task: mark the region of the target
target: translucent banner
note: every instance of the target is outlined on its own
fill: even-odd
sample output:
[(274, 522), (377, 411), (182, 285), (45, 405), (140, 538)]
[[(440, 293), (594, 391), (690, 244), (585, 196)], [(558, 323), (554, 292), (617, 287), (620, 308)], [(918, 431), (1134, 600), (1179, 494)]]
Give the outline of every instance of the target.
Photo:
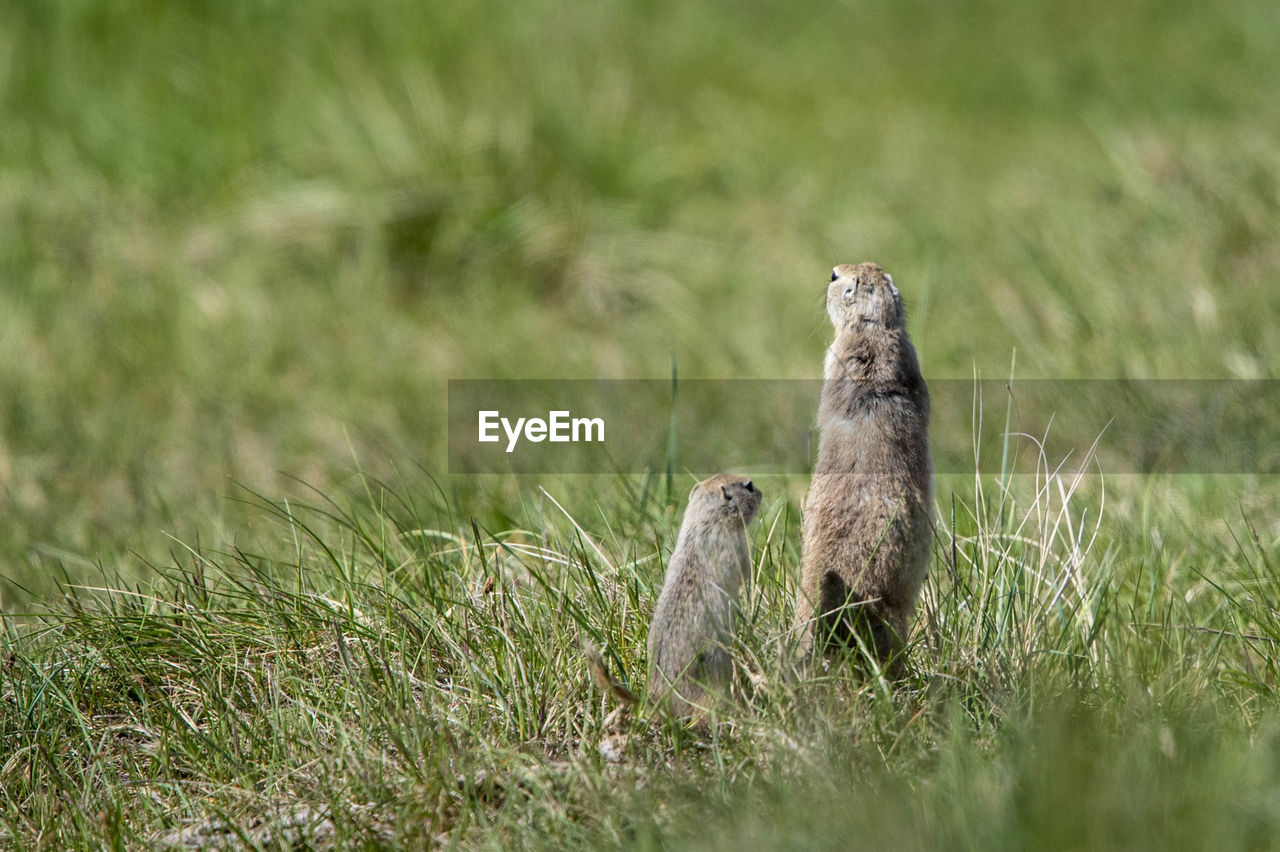
[[(448, 464), (450, 473), (623, 473), (670, 469), (700, 474), (728, 470), (768, 473), (802, 473), (811, 470), (817, 446), (816, 415), (823, 385), (818, 380), (453, 380), (448, 385)], [(932, 402), (930, 430), (934, 466), (937, 473), (1003, 472), (1030, 473), (1046, 464), (1103, 473), (1280, 473), (1280, 381), (1126, 380), (935, 380), (928, 383)]]

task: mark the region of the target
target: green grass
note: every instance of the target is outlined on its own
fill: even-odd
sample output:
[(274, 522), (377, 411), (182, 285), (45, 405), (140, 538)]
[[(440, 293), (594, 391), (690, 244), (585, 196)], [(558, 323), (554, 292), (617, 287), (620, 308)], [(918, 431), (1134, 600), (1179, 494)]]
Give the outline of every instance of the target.
[[(1017, 479), (1007, 491), (949, 491), (936, 570), (926, 591), (909, 677), (898, 685), (849, 677), (849, 663), (797, 672), (788, 642), (798, 533), (794, 506), (774, 497), (753, 530), (755, 581), (738, 658), (757, 676), (753, 692), (704, 738), (641, 712), (611, 730), (578, 648), (584, 638), (606, 646), (620, 673), (643, 694), (645, 629), (678, 519), (622, 478), (611, 485), (613, 518), (572, 517), (552, 494), (525, 493), (516, 525), (491, 530), (459, 522), (423, 481), (306, 503), (254, 501), (274, 529), (261, 550), (179, 549), (150, 585), (67, 595), (37, 624), (8, 630), (0, 735), (8, 747), (1, 814), (10, 840), (64, 846), (126, 845), (188, 833), (273, 847), (284, 843), (548, 847), (634, 843), (641, 846), (844, 845), (843, 837), (870, 844), (1016, 846), (1045, 842), (1086, 847), (1268, 845), (1279, 827), (1274, 647), (1280, 638), (1272, 548), (1242, 540), (1209, 590), (1196, 572), (1155, 577), (1158, 566), (1126, 565), (1089, 515), (1095, 500), (1070, 481)], [(598, 748), (621, 742), (622, 761), (609, 764)], [(290, 819), (311, 819), (290, 835)]]
[[(895, 688), (832, 671), (793, 672), (786, 650), (804, 476), (765, 477), (766, 517), (753, 531), (757, 574), (738, 655), (760, 676), (756, 690), (710, 739), (634, 717), (622, 764), (600, 757), (607, 706), (588, 681), (576, 642), (591, 637), (642, 692), (645, 630), (682, 508), (642, 476), (449, 477), (445, 471), (445, 389), (448, 378), (667, 378), (674, 358), (682, 378), (816, 378), (828, 332), (820, 294), (833, 263), (877, 259), (900, 284), (928, 379), (1006, 376), (1016, 348), (1018, 378), (1275, 378), (1280, 336), (1280, 119), (1268, 81), (1280, 75), (1280, 18), (1273, 3), (926, 3), (448, 3), (102, 3), (17, 1), (0, 6), (0, 646), (0, 832), (9, 846), (132, 847), (217, 822), (243, 845), (288, 846), (288, 821), (310, 813), (312, 844), (541, 846), (1272, 847), (1280, 817), (1275, 688), (1280, 514), (1274, 477), (1235, 475), (939, 478), (939, 542), (907, 681)], [(1018, 424), (1040, 435), (1056, 412), (1022, 408)], [(708, 441), (733, 442), (733, 423), (707, 422)], [(986, 431), (1003, 422), (1003, 403), (987, 402)]]

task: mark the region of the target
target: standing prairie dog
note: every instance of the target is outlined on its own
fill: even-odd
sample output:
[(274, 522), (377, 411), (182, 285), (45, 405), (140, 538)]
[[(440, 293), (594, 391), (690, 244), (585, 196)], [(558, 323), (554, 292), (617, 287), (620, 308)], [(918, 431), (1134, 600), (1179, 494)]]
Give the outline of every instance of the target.
[(678, 717), (702, 716), (711, 692), (731, 679), (732, 663), (729, 651), (733, 636), (733, 617), (740, 589), (750, 583), (751, 566), (746, 530), (760, 506), (761, 493), (748, 478), (723, 474), (701, 481), (692, 489), (648, 634), (650, 693), (655, 704), (664, 704)]
[(854, 645), (860, 638), (882, 663), (893, 662), (896, 671), (921, 587), (927, 575), (932, 535), (933, 472), (928, 443), (929, 397), (914, 348), (907, 336), (903, 302), (891, 276), (875, 263), (835, 266), (825, 301), (836, 336), (825, 358), (823, 387), (818, 415), (819, 451), (812, 482), (805, 502), (802, 525), (802, 577), (797, 599), (797, 621), (806, 651), (825, 650), (830, 643)]

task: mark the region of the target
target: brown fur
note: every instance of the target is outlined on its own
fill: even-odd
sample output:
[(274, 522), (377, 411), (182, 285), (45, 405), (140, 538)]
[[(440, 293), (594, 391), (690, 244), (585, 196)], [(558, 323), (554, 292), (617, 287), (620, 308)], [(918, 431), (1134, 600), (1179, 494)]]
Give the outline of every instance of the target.
[(621, 682), (614, 679), (610, 673), (608, 666), (601, 652), (595, 645), (588, 642), (583, 644), (582, 649), (592, 675), (598, 686), (601, 690), (624, 706), (631, 707), (639, 703), (639, 698)]
[(732, 675), (731, 656), (733, 617), (740, 589), (749, 583), (751, 567), (746, 529), (758, 510), (761, 495), (748, 478), (721, 474), (698, 483), (692, 490), (649, 631), (648, 644), (650, 694), (654, 705), (665, 705), (679, 718), (704, 715), (708, 700)]
[(807, 652), (862, 640), (881, 662), (899, 663), (931, 552), (933, 481), (928, 441), (929, 397), (915, 351), (907, 337), (904, 305), (891, 277), (875, 263), (836, 266), (827, 295), (827, 310), (835, 329), (835, 339), (827, 353), (818, 422), (820, 434), (818, 458), (805, 504), (802, 525), (802, 577), (797, 599), (797, 620)]

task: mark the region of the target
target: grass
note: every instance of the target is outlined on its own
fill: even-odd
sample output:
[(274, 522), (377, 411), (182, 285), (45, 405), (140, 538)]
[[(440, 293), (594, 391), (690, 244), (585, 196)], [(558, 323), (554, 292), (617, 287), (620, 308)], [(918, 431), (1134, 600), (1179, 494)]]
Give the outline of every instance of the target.
[[(899, 282), (929, 380), (1004, 377), (1016, 348), (1018, 378), (1264, 380), (1276, 379), (1280, 121), (1266, 85), (1280, 70), (1277, 9), (1257, 0), (1193, 3), (807, 3), (417, 4), (138, 3), (18, 2), (0, 6), (0, 606), (0, 834), (15, 848), (136, 847), (180, 835), (249, 846), (662, 846), (1271, 847), (1277, 834), (1276, 573), (1280, 520), (1273, 476), (1068, 474), (1056, 447), (1035, 476), (949, 473), (938, 481), (939, 540), (907, 680), (894, 688), (831, 671), (794, 672), (786, 653), (804, 476), (758, 476), (767, 498), (739, 656), (759, 675), (756, 691), (706, 739), (638, 716), (612, 729), (576, 648), (586, 636), (643, 692), (645, 628), (680, 516), (660, 476), (449, 477), (445, 472), (445, 389), (448, 378), (668, 378), (816, 378), (828, 332), (819, 295), (833, 263), (877, 259)], [(1018, 427), (1052, 435), (1053, 404), (1019, 407)], [(734, 442), (733, 423), (705, 422), (708, 444)], [(1004, 406), (990, 402), (982, 431), (998, 435)]]
[[(1247, 539), (1205, 595), (1200, 576), (1156, 577), (1150, 567), (1123, 562), (1092, 513), (1089, 480), (1050, 477), (948, 491), (950, 513), (939, 525), (939, 563), (925, 593), (909, 677), (899, 685), (849, 678), (847, 665), (797, 672), (788, 644), (798, 519), (787, 499), (773, 498), (752, 533), (755, 581), (739, 655), (759, 681), (746, 703), (704, 738), (642, 712), (612, 726), (577, 648), (584, 638), (604, 644), (622, 675), (643, 694), (645, 629), (678, 520), (666, 506), (640, 502), (635, 481), (614, 481), (614, 519), (571, 516), (551, 492), (525, 494), (518, 525), (491, 529), (460, 522), (424, 483), (379, 486), (309, 504), (254, 499), (275, 530), (260, 550), (178, 548), (148, 586), (72, 590), (25, 630), (10, 626), (3, 684), (4, 828), (11, 843), (80, 847), (191, 839), (274, 848), (292, 845), (637, 846), (844, 845), (846, 838), (919, 845), (1019, 846), (1048, 839), (1065, 846), (1268, 844), (1278, 828), (1273, 646), (1280, 640), (1270, 550)], [(623, 751), (620, 763), (606, 761), (601, 745)]]

